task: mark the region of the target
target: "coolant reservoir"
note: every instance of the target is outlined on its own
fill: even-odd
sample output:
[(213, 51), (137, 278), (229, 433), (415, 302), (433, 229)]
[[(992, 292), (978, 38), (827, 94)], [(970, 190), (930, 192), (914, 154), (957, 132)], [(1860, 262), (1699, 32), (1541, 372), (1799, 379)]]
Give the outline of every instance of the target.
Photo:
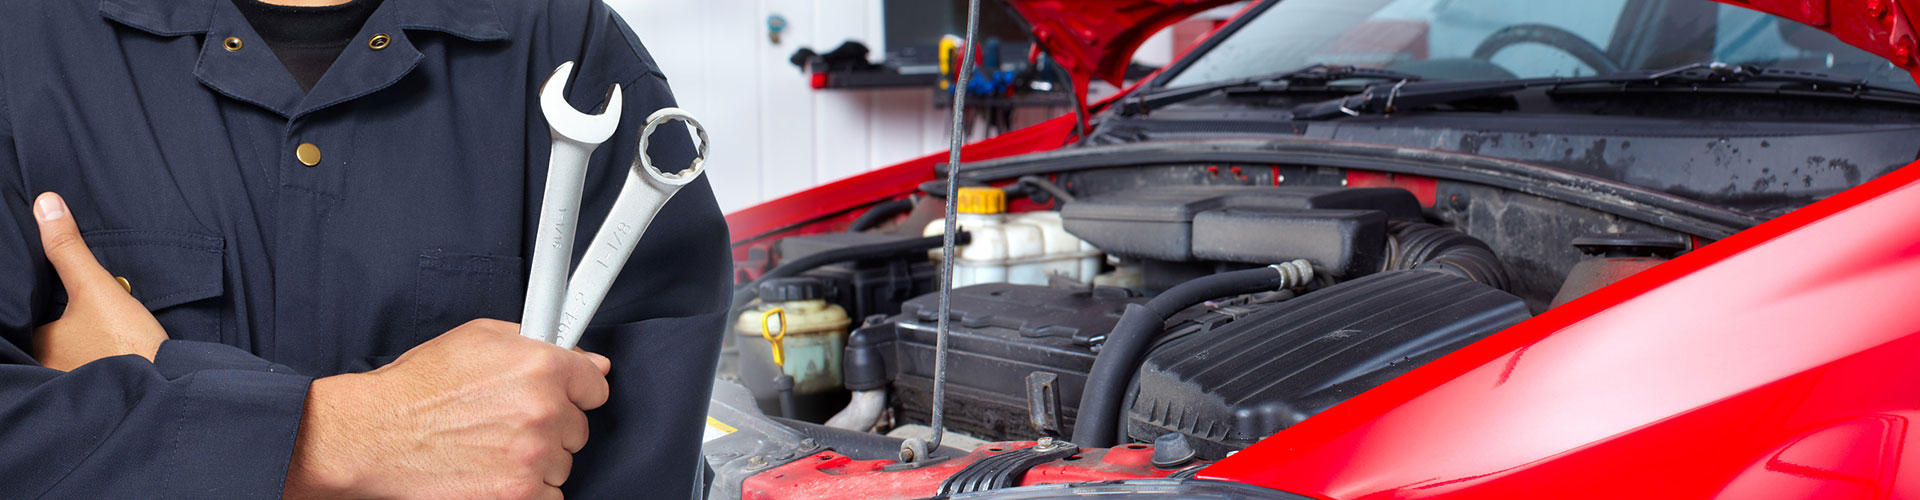
[[(740, 356), (741, 381), (762, 401), (774, 401), (778, 394), (773, 380), (779, 372), (772, 358), (771, 345), (762, 335), (762, 324), (769, 312), (778, 307), (784, 313), (786, 333), (781, 340), (784, 356), (784, 372), (794, 378), (794, 393), (798, 396), (839, 393), (843, 388), (841, 361), (850, 320), (843, 307), (826, 302), (827, 284), (812, 276), (769, 280), (759, 286), (760, 304), (741, 313), (735, 324)], [(800, 406), (810, 406), (803, 399)]]
[[(1048, 284), (1048, 276), (1056, 274), (1084, 282), (1091, 280), (1100, 269), (1101, 251), (1065, 231), (1059, 212), (1048, 211), (1007, 215), (1005, 193), (999, 189), (984, 187), (962, 187), (958, 189), (956, 223), (971, 234), (971, 243), (956, 249), (953, 284), (955, 288), (983, 283)], [(922, 233), (928, 237), (944, 233), (944, 221), (934, 221)], [(934, 259), (940, 259), (939, 251), (934, 251)]]

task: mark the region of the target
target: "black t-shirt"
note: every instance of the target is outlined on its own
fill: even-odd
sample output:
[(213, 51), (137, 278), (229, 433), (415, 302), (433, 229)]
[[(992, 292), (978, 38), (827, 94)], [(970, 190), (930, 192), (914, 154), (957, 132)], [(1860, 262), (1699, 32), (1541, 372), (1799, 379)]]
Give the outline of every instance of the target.
[(309, 92), (348, 45), (380, 4), (382, 0), (353, 0), (337, 5), (317, 7), (300, 7), (269, 4), (258, 0), (232, 0), (250, 24), (298, 83), (303, 92)]

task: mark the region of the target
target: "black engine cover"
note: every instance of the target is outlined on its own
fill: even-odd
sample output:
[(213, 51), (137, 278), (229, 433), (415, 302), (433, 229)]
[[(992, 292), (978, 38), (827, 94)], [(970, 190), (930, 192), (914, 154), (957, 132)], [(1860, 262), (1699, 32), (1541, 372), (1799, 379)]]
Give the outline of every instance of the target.
[(1202, 457), (1215, 460), (1454, 350), (1531, 317), (1521, 299), (1485, 285), (1446, 274), (1426, 271), (1391, 271), (1349, 281), (1268, 306), (1222, 326), (1178, 331), (1155, 347), (1142, 367), (1127, 419), (1128, 436), (1147, 443), (1168, 432), (1185, 433)]

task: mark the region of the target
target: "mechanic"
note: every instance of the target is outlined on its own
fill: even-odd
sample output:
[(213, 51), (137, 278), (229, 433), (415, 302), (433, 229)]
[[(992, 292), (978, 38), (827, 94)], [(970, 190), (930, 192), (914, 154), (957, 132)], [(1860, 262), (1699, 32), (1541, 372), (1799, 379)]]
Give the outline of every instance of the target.
[[(621, 131), (598, 149), (589, 171), (576, 252), (583, 251), (622, 185), (646, 115), (674, 103), (666, 80), (630, 28), (598, 0), (0, 0), (0, 233), (0, 315), (0, 457), (2, 498), (523, 497), (585, 497), (685, 497), (697, 488), (699, 435), (722, 328), (730, 271), (724, 221), (704, 178), (680, 191), (655, 220), (581, 344), (590, 355), (519, 337), (518, 318), (544, 181), (549, 135), (534, 96), (561, 62), (578, 62), (568, 98), (580, 110), (594, 113), (617, 83), (625, 101)], [(688, 134), (659, 134), (650, 151), (668, 169), (693, 159)]]

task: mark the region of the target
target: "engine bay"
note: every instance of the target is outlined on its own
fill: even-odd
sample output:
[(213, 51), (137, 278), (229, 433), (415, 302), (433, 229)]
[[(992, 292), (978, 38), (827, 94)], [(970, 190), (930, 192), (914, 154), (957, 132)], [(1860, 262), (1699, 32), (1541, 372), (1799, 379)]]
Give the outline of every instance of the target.
[(862, 490), (862, 496), (915, 497), (1021, 484), (1182, 477), (1435, 359), (1686, 250), (1697, 242), (1686, 234), (1551, 199), (1479, 185), (1324, 168), (1169, 165), (1070, 172), (962, 187), (950, 307), (942, 449), (913, 449), (932, 435), (934, 418), (941, 201), (927, 195), (876, 205), (842, 232), (787, 236), (770, 245), (757, 276), (743, 276), (709, 427), (707, 462), (713, 498), (819, 498), (884, 484), (898, 494)]

